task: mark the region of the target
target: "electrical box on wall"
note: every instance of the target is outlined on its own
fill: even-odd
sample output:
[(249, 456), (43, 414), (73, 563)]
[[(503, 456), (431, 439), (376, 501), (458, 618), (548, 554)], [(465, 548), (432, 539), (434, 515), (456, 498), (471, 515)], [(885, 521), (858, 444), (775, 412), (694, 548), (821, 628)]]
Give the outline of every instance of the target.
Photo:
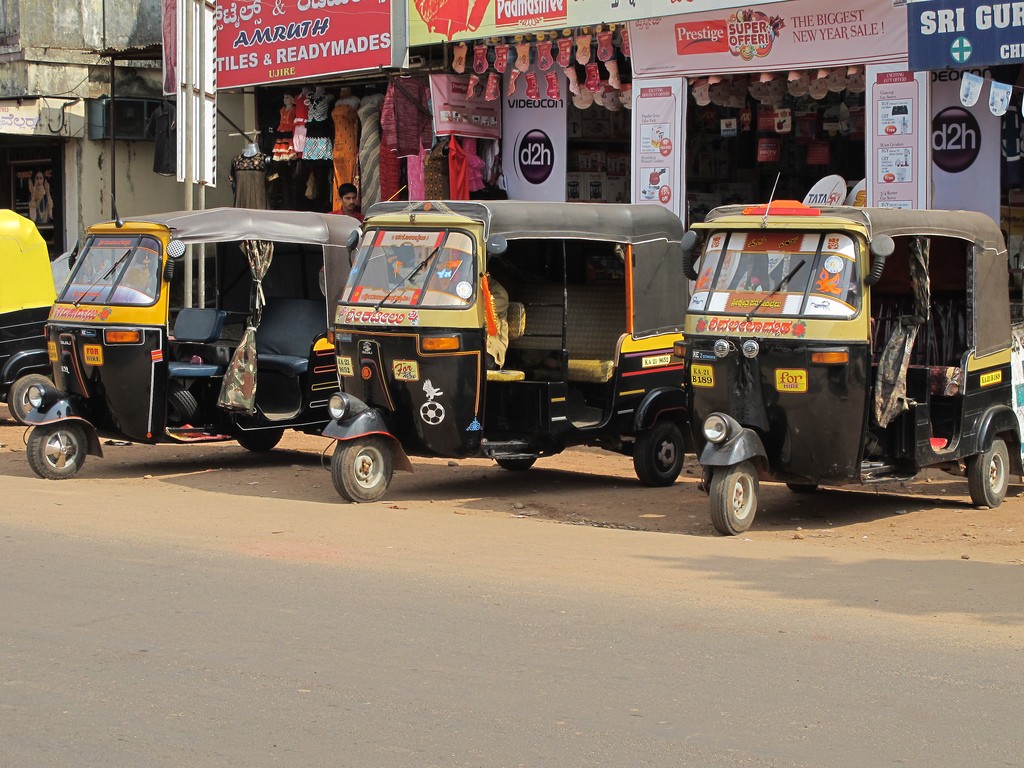
[[(163, 102), (158, 99), (134, 98), (119, 98), (115, 100), (106, 97), (87, 100), (87, 116), (88, 138), (94, 140), (110, 139), (112, 121), (116, 127), (116, 138), (120, 140), (153, 140), (153, 134), (147, 135), (147, 127), (150, 117)], [(111, 119), (111, 104), (114, 104), (114, 120)]]

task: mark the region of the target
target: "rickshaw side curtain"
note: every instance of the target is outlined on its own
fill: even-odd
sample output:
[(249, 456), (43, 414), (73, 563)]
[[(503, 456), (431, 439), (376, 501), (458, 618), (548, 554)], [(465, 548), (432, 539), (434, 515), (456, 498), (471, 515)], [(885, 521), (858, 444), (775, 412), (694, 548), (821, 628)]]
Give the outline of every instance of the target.
[(915, 302), (915, 311), (913, 315), (901, 317), (899, 323), (887, 341), (879, 361), (873, 406), (875, 422), (884, 429), (899, 415), (910, 408), (906, 394), (906, 379), (913, 346), (920, 327), (928, 322), (930, 314), (929, 253), (930, 242), (927, 238), (914, 237), (909, 244), (909, 267)]
[(251, 313), (244, 333), (226, 370), (218, 400), (218, 406), (229, 411), (250, 414), (254, 414), (257, 385), (257, 366), (256, 335), (265, 302), (262, 283), (272, 261), (273, 253), (273, 242), (248, 240), (242, 242), (242, 249), (248, 260), (253, 281), (250, 303)]

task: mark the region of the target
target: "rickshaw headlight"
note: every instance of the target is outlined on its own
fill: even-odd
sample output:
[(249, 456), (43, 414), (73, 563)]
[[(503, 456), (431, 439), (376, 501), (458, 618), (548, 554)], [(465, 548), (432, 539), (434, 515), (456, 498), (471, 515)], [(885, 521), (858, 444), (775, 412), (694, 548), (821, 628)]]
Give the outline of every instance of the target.
[(753, 358), (757, 356), (759, 352), (759, 344), (754, 340), (747, 340), (742, 343), (741, 350), (743, 355), (748, 358)]
[(347, 397), (340, 393), (336, 393), (330, 397), (328, 404), (328, 410), (330, 417), (334, 420), (342, 420), (348, 415), (349, 407), (349, 402)]
[(717, 358), (723, 358), (727, 356), (733, 346), (727, 340), (719, 339), (713, 344), (713, 351)]
[(43, 389), (38, 385), (31, 385), (28, 390), (26, 396), (30, 405), (35, 409), (39, 409), (43, 404)]
[(716, 413), (708, 416), (705, 420), (703, 426), (703, 433), (705, 437), (709, 442), (717, 444), (724, 442), (728, 436), (728, 423), (722, 415)]

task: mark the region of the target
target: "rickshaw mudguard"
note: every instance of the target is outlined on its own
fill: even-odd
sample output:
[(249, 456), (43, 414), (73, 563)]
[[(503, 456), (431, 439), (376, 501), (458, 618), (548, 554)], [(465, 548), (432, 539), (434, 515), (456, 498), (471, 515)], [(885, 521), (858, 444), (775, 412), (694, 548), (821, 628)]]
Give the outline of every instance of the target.
[(706, 443), (701, 452), (699, 462), (704, 466), (733, 466), (748, 459), (759, 458), (767, 465), (767, 455), (760, 437), (752, 429), (745, 428), (735, 436), (722, 444)]
[(73, 421), (81, 424), (86, 434), (87, 442), (87, 454), (102, 458), (103, 454), (98, 432), (72, 398), (63, 397), (50, 405), (44, 412), (33, 408), (25, 416), (25, 425), (31, 427), (37, 427), (67, 421)]
[[(978, 440), (977, 449), (980, 453), (989, 449), (994, 439), (1001, 434), (1012, 433), (1019, 447), (1020, 437), (1019, 423), (1015, 413), (1008, 406), (1000, 405), (988, 408), (978, 421), (977, 434)], [(1020, 452), (1011, 450), (1010, 456), (1011, 465), (1019, 474), (1024, 466)]]
[(26, 375), (35, 373), (47, 376), (51, 374), (51, 366), (46, 349), (39, 350), (23, 350), (11, 356), (0, 373), (0, 385), (9, 386), (16, 380)]
[(388, 439), (392, 446), (392, 461), (394, 469), (413, 472), (413, 467), (409, 458), (399, 440), (391, 434), (383, 417), (377, 409), (368, 408), (342, 421), (334, 420), (328, 422), (321, 435), (340, 441), (347, 441), (370, 435), (379, 435)]
[(657, 387), (648, 392), (636, 410), (634, 418), (634, 429), (638, 432), (651, 428), (662, 414), (669, 413), (669, 419), (679, 422), (680, 426), (684, 425), (688, 414), (686, 393), (682, 388), (674, 387)]

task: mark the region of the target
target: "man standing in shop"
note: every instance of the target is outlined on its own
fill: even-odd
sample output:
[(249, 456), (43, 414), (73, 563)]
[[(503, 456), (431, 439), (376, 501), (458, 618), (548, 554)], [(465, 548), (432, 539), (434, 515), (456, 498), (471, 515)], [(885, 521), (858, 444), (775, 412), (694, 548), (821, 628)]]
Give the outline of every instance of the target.
[(339, 197), (342, 206), (338, 213), (349, 216), (363, 222), (364, 217), (359, 208), (358, 195), (358, 191), (355, 185), (351, 183), (343, 183), (338, 188)]

